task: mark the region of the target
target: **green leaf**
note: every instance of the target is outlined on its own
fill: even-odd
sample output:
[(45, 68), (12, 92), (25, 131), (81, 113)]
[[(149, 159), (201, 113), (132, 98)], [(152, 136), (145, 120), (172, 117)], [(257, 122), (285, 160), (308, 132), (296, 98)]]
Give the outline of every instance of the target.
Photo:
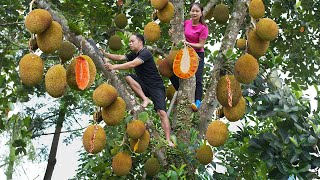
[(289, 137), (289, 138), (293, 144), (297, 147), (299, 147), (299, 145), (295, 138), (293, 137)]
[(259, 144), (259, 140), (255, 138), (251, 138), (249, 141), (249, 146), (252, 146), (256, 148), (261, 149), (262, 148)]
[(226, 53), (226, 57), (231, 57), (233, 53), (233, 50), (232, 49), (228, 49)]
[(310, 170), (311, 166), (309, 163), (301, 163), (303, 164), (299, 164), (298, 172), (306, 172)]
[(138, 116), (139, 120), (140, 120), (144, 122), (148, 122), (146, 121), (149, 120), (149, 116), (147, 112), (141, 112)]

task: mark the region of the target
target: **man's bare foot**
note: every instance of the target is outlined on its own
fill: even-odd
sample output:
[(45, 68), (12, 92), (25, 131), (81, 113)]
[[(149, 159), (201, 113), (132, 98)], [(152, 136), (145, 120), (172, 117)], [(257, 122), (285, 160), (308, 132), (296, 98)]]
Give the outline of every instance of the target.
[(168, 145), (171, 147), (175, 147), (176, 146), (173, 142), (169, 141), (168, 140)]
[(142, 106), (144, 108), (146, 108), (148, 104), (151, 104), (152, 102), (148, 97), (147, 99), (143, 101)]

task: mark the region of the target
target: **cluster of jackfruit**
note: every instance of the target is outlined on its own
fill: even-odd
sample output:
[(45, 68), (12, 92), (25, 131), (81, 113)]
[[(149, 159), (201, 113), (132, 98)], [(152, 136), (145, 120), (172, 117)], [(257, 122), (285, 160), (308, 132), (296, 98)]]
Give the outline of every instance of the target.
[(54, 21), (53, 20), (51, 15), (47, 10), (41, 9), (33, 9), (26, 17), (25, 22), (25, 26), (27, 30), (34, 34), (36, 34), (36, 43), (38, 48), (43, 52), (49, 54), (54, 52), (60, 48), (63, 38), (63, 31), (61, 26), (58, 22)]
[(206, 19), (210, 20), (213, 17), (215, 21), (219, 24), (223, 24), (227, 23), (227, 22), (229, 18), (229, 9), (227, 5), (221, 3), (217, 5), (212, 7), (205, 16), (205, 20)]
[(144, 152), (147, 148), (149, 144), (150, 140), (150, 134), (146, 128), (146, 127), (143, 121), (139, 120), (133, 120), (127, 124), (127, 127), (126, 132), (130, 138), (130, 147), (133, 152), (140, 153)]
[(157, 17), (161, 22), (166, 23), (171, 22), (169, 21), (173, 18), (174, 12), (174, 5), (168, 0), (151, 0), (151, 6), (155, 9), (157, 10)]

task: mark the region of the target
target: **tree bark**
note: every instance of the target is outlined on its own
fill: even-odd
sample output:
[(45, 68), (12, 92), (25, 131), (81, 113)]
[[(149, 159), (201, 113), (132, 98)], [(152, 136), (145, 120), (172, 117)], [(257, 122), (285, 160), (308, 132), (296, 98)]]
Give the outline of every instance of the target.
[(234, 6), (233, 12), (231, 14), (227, 28), (220, 48), (220, 52), (215, 62), (213, 71), (211, 75), (209, 83), (210, 85), (206, 92), (202, 105), (199, 112), (200, 114), (200, 122), (198, 127), (199, 133), (199, 137), (203, 137), (208, 124), (212, 119), (213, 114), (215, 109), (219, 104), (216, 97), (216, 91), (215, 91), (217, 83), (220, 77), (220, 69), (223, 63), (223, 57), (229, 49), (233, 49), (235, 43), (240, 29), (244, 21), (247, 14), (247, 8), (246, 4), (250, 0), (238, 0)]
[(62, 107), (60, 107), (59, 114), (56, 127), (51, 146), (48, 162), (44, 178), (44, 180), (49, 180), (53, 177), (52, 176), (56, 162), (56, 157), (59, 141), (60, 136), (62, 127), (63, 126), (63, 122), (65, 118), (65, 109)]

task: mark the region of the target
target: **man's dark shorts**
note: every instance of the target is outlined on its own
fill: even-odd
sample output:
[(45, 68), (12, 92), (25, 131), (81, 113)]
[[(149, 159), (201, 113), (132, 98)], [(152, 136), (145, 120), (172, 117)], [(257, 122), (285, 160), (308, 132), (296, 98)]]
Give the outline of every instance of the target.
[(137, 75), (133, 74), (128, 74), (128, 76), (131, 76), (135, 81), (139, 83), (142, 88), (142, 89), (144, 93), (147, 97), (150, 97), (153, 102), (155, 111), (162, 110), (166, 111), (165, 93), (165, 90), (164, 85), (152, 86), (152, 87), (145, 85), (142, 81)]

